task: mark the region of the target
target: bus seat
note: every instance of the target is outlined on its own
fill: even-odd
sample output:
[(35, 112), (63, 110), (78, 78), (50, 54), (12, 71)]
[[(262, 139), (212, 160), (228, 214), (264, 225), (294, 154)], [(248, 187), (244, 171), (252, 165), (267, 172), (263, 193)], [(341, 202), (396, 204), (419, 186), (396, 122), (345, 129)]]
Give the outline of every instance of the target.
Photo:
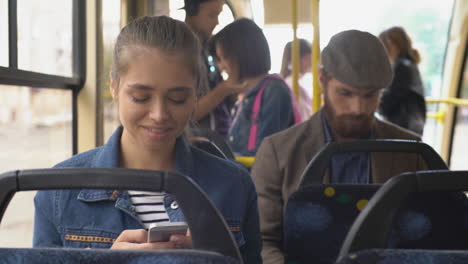
[(374, 140), (360, 140), (345, 142), (332, 142), (325, 145), (320, 152), (315, 155), (306, 167), (301, 177), (301, 181), (300, 186), (304, 186), (312, 184), (321, 184), (330, 163), (332, 156), (337, 153), (348, 152), (400, 152), (415, 153), (419, 154), (426, 163), (429, 170), (448, 169), (447, 165), (432, 147), (422, 142), (407, 140), (385, 139), (376, 139)]
[[(363, 250), (373, 250), (374, 254), (383, 254), (393, 257), (401, 256), (411, 251), (406, 251), (402, 249), (419, 249), (434, 250), (433, 254), (447, 254), (444, 250), (461, 249), (468, 250), (468, 202), (464, 191), (468, 189), (468, 171), (454, 171), (424, 171), (412, 173), (405, 173), (389, 180), (377, 191), (363, 211), (358, 216), (347, 235), (339, 254), (339, 260), (343, 260), (352, 256)], [(400, 263), (413, 263), (408, 260)]]
[(0, 258), (2, 263), (66, 263), (70, 264), (91, 263), (115, 263), (138, 264), (158, 263), (167, 264), (198, 264), (202, 263), (217, 264), (235, 264), (240, 263), (233, 258), (220, 255), (212, 252), (204, 251), (195, 252), (192, 250), (158, 250), (154, 251), (144, 250), (137, 251), (123, 250), (89, 249), (76, 249), (68, 248), (64, 249), (58, 248), (33, 248), (29, 249), (23, 248), (0, 248)]
[[(226, 263), (242, 263), (242, 257), (235, 241), (223, 217), (206, 195), (191, 179), (181, 174), (170, 172), (141, 170), (117, 168), (52, 168), (48, 169), (22, 170), (12, 171), (0, 174), (0, 222), (11, 198), (16, 191), (86, 188), (90, 189), (128, 189), (157, 192), (165, 192), (169, 194), (177, 201), (191, 232), (193, 249), (166, 251), (121, 251), (92, 249), (36, 248), (29, 249), (11, 248), (4, 248), (0, 250), (0, 262), (4, 263)], [(4, 261), (8, 258), (13, 261)]]
[(410, 250), (406, 249), (402, 250), (388, 249), (382, 249), (380, 250), (365, 250), (354, 253), (340, 260), (335, 264), (360, 264), (364, 263), (369, 264), (379, 264), (383, 263), (388, 264), (416, 263), (447, 264), (463, 264), (468, 263), (468, 251), (452, 250)]
[[(201, 149), (206, 151), (217, 156), (233, 160), (235, 159), (233, 152), (229, 145), (227, 143), (223, 136), (212, 130), (205, 128), (190, 128), (190, 139), (193, 144), (197, 147), (201, 148)], [(207, 144), (206, 141), (211, 142), (214, 147)], [(204, 141), (200, 139), (205, 139)]]
[[(356, 218), (381, 185), (349, 184), (311, 185), (302, 188), (291, 196), (286, 207), (284, 222), (284, 251), (286, 255), (287, 262), (305, 263), (309, 261), (315, 263), (333, 263), (336, 259), (346, 236)], [(386, 243), (389, 248), (428, 249), (468, 249), (468, 236), (465, 220), (467, 199), (463, 193), (439, 193), (425, 193), (409, 196), (404, 200), (400, 209), (396, 211), (394, 220), (391, 224), (390, 234)]]
[(284, 217), (284, 250), (287, 262), (308, 263), (333, 263), (337, 257), (343, 241), (353, 222), (366, 203), (378, 189), (382, 185), (369, 185), (361, 184), (357, 185), (343, 184), (326, 184), (322, 185), (311, 185), (301, 188), (290, 197), (287, 204)]
[(196, 147), (207, 152), (216, 156), (224, 159), (228, 159), (228, 158), (224, 152), (215, 144), (211, 141), (203, 137), (191, 137), (190, 140), (191, 144)]
[[(342, 152), (407, 152), (420, 154), (430, 169), (447, 169), (446, 164), (434, 150), (427, 144), (420, 142), (405, 140), (359, 140), (350, 142), (333, 142), (326, 145), (309, 163), (303, 173), (301, 181), (297, 191), (291, 195), (285, 208), (283, 226), (284, 239), (283, 244), (283, 251), (286, 256), (287, 260), (299, 260), (304, 261), (311, 259), (318, 263), (332, 263), (337, 256), (340, 247), (351, 225), (359, 213), (357, 205), (361, 206), (376, 192), (380, 185), (320, 185), (333, 155)], [(327, 188), (332, 189), (337, 196), (327, 197)], [(322, 229), (317, 229), (319, 224), (328, 219), (330, 226), (321, 226)], [(340, 204), (341, 199), (349, 199), (349, 205)], [(397, 232), (400, 236), (394, 238), (396, 242), (398, 237), (403, 239), (406, 235)]]

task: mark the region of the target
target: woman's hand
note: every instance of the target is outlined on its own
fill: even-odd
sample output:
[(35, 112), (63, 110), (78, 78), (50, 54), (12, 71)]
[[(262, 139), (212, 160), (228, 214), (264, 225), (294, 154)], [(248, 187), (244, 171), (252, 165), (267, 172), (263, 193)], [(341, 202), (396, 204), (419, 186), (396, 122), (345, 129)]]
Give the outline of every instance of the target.
[(189, 231), (188, 230), (187, 235), (171, 235), (169, 241), (165, 242), (147, 242), (148, 236), (148, 232), (143, 229), (139, 229), (135, 230), (124, 230), (119, 236), (113, 244), (111, 248), (112, 249), (140, 250), (141, 249), (168, 249), (187, 248), (191, 248), (192, 244)]

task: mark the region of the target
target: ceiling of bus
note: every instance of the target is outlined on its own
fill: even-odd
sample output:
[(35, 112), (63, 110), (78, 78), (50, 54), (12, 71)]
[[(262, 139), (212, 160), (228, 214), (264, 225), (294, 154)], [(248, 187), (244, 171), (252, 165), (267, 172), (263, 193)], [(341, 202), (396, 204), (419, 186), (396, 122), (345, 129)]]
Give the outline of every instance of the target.
[[(264, 11), (264, 18), (265, 24), (287, 24), (291, 23), (292, 11), (291, 1), (281, 0), (263, 0)], [(229, 3), (237, 17), (247, 17), (252, 18), (252, 7), (253, 2), (261, 2), (262, 0), (230, 0)], [(298, 10), (298, 23), (310, 23), (311, 19), (310, 15), (311, 13), (311, 0), (297, 0)]]
[(228, 1), (235, 14), (236, 17), (245, 17), (252, 18), (251, 5), (250, 0), (232, 0)]
[[(292, 19), (292, 1), (276, 0), (264, 0), (264, 14), (265, 24), (287, 24), (291, 23)], [(298, 9), (298, 23), (310, 23), (311, 19), (311, 0), (297, 0)]]

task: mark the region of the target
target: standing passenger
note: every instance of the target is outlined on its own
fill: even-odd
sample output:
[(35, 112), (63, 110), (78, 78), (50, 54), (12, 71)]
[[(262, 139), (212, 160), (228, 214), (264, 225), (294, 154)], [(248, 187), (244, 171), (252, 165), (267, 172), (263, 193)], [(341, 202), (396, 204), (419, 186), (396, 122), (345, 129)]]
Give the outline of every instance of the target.
[(202, 48), (201, 56), (203, 57), (208, 84), (210, 92), (209, 96), (204, 96), (200, 98), (194, 117), (202, 127), (208, 128), (217, 132), (225, 137), (227, 135), (230, 124), (232, 120), (231, 113), (235, 100), (235, 96), (229, 96), (233, 93), (229, 91), (225, 92), (226, 88), (230, 88), (218, 85), (223, 81), (218, 68), (213, 59), (207, 52), (207, 43), (211, 36), (214, 29), (219, 23), (218, 19), (219, 15), (222, 11), (225, 0), (184, 0), (185, 4), (184, 8), (186, 12), (185, 22), (196, 34), (201, 42)]
[(263, 138), (287, 128), (297, 122), (298, 117), (293, 109), (293, 104), (288, 86), (280, 76), (268, 74), (271, 66), (269, 46), (261, 29), (251, 20), (244, 18), (235, 21), (228, 25), (213, 37), (210, 43), (210, 51), (219, 62), (220, 69), (226, 72), (234, 83), (243, 83), (244, 87), (240, 91), (235, 116), (228, 135), (228, 142), (235, 153), (244, 156), (254, 156)]
[[(118, 106), (119, 116), (122, 124), (105, 145), (77, 155), (57, 165), (57, 167), (120, 168), (172, 171), (186, 175), (197, 183), (225, 218), (231, 229), (246, 263), (260, 263), (260, 243), (256, 193), (251, 178), (245, 170), (232, 162), (218, 158), (190, 146), (183, 134), (196, 106), (197, 96), (200, 92), (200, 69), (201, 61), (199, 43), (195, 36), (184, 23), (163, 16), (139, 18), (124, 27), (118, 37), (114, 51), (111, 79), (111, 93)], [(35, 222), (33, 242), (34, 247), (61, 247), (131, 249), (167, 249), (191, 246), (190, 236), (173, 235), (168, 242), (147, 243), (147, 223), (165, 221), (184, 221), (184, 217), (170, 196), (160, 193), (152, 193), (150, 197), (160, 197), (162, 205), (155, 205), (150, 208), (139, 208), (133, 204), (132, 191), (118, 190), (55, 190), (38, 192), (35, 198)]]
[[(284, 254), (282, 250), (283, 214), (284, 206), (292, 193), (296, 191), (301, 180), (301, 176), (308, 163), (328, 142), (364, 139), (401, 139), (420, 140), (416, 134), (384, 121), (375, 118), (374, 113), (378, 105), (381, 90), (391, 82), (392, 78), (391, 66), (381, 43), (378, 38), (368, 33), (355, 30), (350, 30), (335, 34), (321, 53), (322, 66), (319, 75), (319, 80), (324, 92), (324, 107), (305, 122), (269, 137), (265, 138), (257, 153), (255, 162), (252, 169), (252, 175), (259, 196), (260, 219), (263, 244), (262, 256), (265, 263), (284, 263)], [(379, 153), (369, 155), (365, 153), (340, 153), (333, 156), (329, 169), (330, 173), (324, 178), (325, 182), (338, 183), (383, 183), (391, 177), (407, 171), (415, 171), (424, 168), (416, 154), (388, 153)]]
[(426, 106), (424, 96), (424, 89), (419, 70), (417, 65), (420, 61), (420, 56), (417, 50), (413, 48), (411, 40), (403, 28), (399, 27), (392, 27), (382, 32), (379, 37), (383, 43), (393, 67), (394, 77), (390, 86), (383, 91), (379, 108), (379, 113), (387, 120), (402, 127), (410, 130), (422, 136), (426, 117)]
[[(311, 44), (307, 40), (303, 39), (298, 39), (299, 47), (299, 81), (306, 73), (310, 72), (311, 66)], [(286, 44), (284, 48), (281, 69), (280, 73), (292, 91), (293, 91), (292, 65), (292, 40)], [(309, 119), (312, 114), (312, 100), (304, 87), (298, 82), (299, 90), (299, 97), (296, 101), (298, 110), (302, 121)]]

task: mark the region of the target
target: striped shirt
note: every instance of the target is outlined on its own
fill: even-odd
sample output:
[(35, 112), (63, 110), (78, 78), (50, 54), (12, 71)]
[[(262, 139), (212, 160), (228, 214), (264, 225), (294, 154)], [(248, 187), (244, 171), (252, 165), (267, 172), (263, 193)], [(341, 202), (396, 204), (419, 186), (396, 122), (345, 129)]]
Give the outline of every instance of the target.
[(129, 191), (128, 191), (131, 201), (139, 218), (147, 229), (152, 223), (166, 223), (170, 222), (169, 217), (165, 209), (164, 202), (164, 198), (165, 194), (160, 192)]

